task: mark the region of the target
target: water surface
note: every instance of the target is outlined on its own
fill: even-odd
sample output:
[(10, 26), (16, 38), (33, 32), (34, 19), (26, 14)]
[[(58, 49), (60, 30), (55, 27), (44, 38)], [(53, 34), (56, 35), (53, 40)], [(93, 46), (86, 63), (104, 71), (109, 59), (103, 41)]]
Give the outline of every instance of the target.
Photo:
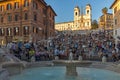
[(65, 67), (38, 67), (40, 68), (36, 68), (26, 69), (26, 70), (22, 72), (23, 73), (18, 75), (12, 76), (10, 80), (120, 80), (120, 74), (118, 74), (118, 73), (106, 70), (97, 69), (91, 68), (84, 68), (78, 67), (77, 69), (78, 75), (77, 77), (65, 76)]

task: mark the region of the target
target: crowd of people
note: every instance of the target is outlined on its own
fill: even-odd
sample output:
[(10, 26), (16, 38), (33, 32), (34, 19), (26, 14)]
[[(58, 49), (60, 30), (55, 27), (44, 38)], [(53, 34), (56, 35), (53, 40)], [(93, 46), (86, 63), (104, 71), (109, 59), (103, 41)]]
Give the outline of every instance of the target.
[(95, 57), (99, 58), (100, 59), (104, 56), (111, 59), (113, 61), (118, 61), (120, 58), (120, 43), (117, 44), (119, 45), (115, 45), (115, 43), (114, 38), (113, 38), (111, 33), (110, 32), (98, 31), (96, 32), (92, 32), (85, 34), (73, 34), (75, 35), (69, 34), (59, 33), (57, 36), (52, 39), (46, 41), (46, 40), (41, 41), (34, 43), (24, 42), (15, 42), (9, 43), (7, 44), (7, 48), (9, 48), (11, 52), (12, 53), (19, 58), (23, 60), (25, 60), (29, 61), (34, 57), (36, 61), (45, 60), (51, 60), (55, 58), (56, 56), (60, 58), (61, 59), (68, 59), (69, 53), (71, 52), (73, 53), (73, 57), (74, 59), (78, 59), (79, 56), (82, 56), (84, 60), (85, 59), (91, 59)]
[(54, 47), (55, 53), (53, 54), (58, 55), (61, 57), (62, 56), (68, 56), (68, 55), (70, 52), (71, 50), (74, 55), (75, 60), (77, 57), (78, 59), (79, 54), (80, 55), (84, 56), (82, 57), (88, 59), (95, 57), (100, 58), (100, 59), (104, 56), (105, 56), (112, 59), (114, 61), (119, 60), (120, 53), (119, 55), (120, 49), (120, 44), (116, 45), (115, 44), (114, 38), (112, 36), (111, 32), (97, 31), (99, 32), (91, 32), (87, 34), (80, 34), (74, 35), (62, 34), (55, 39), (53, 40), (53, 44), (56, 46)]

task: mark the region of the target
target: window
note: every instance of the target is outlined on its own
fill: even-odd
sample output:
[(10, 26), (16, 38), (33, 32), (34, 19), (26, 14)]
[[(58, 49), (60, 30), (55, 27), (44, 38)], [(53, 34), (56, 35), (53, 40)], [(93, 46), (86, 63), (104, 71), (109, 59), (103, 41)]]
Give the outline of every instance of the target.
[(43, 14), (46, 14), (46, 9), (43, 8), (42, 11), (43, 9)]
[(52, 16), (53, 21), (54, 20), (54, 16)]
[(33, 27), (32, 31), (33, 29), (33, 33), (35, 33), (35, 27)]
[(87, 10), (87, 14), (89, 14), (89, 10)]
[(15, 2), (14, 4), (14, 8), (17, 9), (19, 8), (19, 2)]
[(36, 9), (38, 9), (38, 7), (37, 3), (34, 2), (33, 4), (33, 8)]
[(12, 8), (12, 4), (8, 3), (10, 4), (7, 4), (7, 10), (13, 9)]
[(11, 14), (8, 14), (8, 20), (9, 22), (12, 21), (12, 17)]
[(43, 24), (46, 25), (46, 22), (44, 18), (43, 20)]
[(7, 28), (7, 36), (11, 36), (11, 28)]
[(0, 28), (0, 36), (2, 36), (2, 30)]
[(115, 7), (114, 10), (114, 15), (117, 11), (117, 7)]
[(29, 5), (29, 1), (28, 0), (24, 0), (24, 7), (28, 7)]
[(87, 22), (88, 27), (89, 26), (89, 22)]
[(117, 35), (117, 30), (115, 30), (115, 35)]
[(0, 30), (0, 36), (4, 36), (4, 29), (2, 27)]
[(19, 35), (19, 28), (18, 27), (14, 27), (14, 35)]
[(26, 12), (24, 15), (24, 19), (27, 20), (28, 20), (28, 14)]
[(50, 13), (50, 18), (52, 15), (50, 11)]
[(37, 21), (37, 14), (34, 14), (34, 21)]
[(38, 33), (38, 28), (36, 28), (36, 33)]
[(0, 11), (3, 12), (4, 10), (4, 6), (2, 6), (4, 5), (0, 6)]
[(18, 14), (15, 14), (15, 21), (18, 21), (18, 16), (19, 18)]
[(0, 20), (1, 23), (3, 23), (3, 17), (1, 17)]
[(24, 35), (29, 35), (29, 27), (28, 26), (24, 26)]
[(115, 19), (115, 25), (117, 25), (117, 19)]
[(75, 14), (77, 17), (77, 12)]

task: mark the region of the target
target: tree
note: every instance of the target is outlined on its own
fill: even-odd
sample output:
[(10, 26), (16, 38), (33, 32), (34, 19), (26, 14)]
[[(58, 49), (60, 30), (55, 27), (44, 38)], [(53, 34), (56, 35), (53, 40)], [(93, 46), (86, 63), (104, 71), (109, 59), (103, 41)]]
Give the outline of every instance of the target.
[(92, 22), (92, 26), (91, 29), (97, 29), (98, 28), (98, 24), (97, 20), (93, 20)]
[(105, 6), (102, 10), (102, 12), (104, 16), (104, 31), (106, 27), (106, 15), (108, 11), (108, 8), (106, 7)]

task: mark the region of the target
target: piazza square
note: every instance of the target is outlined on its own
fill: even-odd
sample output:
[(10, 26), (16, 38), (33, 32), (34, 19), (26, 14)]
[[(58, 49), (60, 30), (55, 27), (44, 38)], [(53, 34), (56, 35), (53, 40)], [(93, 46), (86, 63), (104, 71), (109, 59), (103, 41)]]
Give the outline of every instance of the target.
[(0, 80), (58, 80), (120, 80), (120, 20), (120, 14), (119, 16), (120, 8), (120, 0), (111, 0), (107, 1), (107, 0), (102, 1), (96, 0), (97, 1), (89, 0), (53, 0), (55, 1), (49, 0), (0, 0)]

